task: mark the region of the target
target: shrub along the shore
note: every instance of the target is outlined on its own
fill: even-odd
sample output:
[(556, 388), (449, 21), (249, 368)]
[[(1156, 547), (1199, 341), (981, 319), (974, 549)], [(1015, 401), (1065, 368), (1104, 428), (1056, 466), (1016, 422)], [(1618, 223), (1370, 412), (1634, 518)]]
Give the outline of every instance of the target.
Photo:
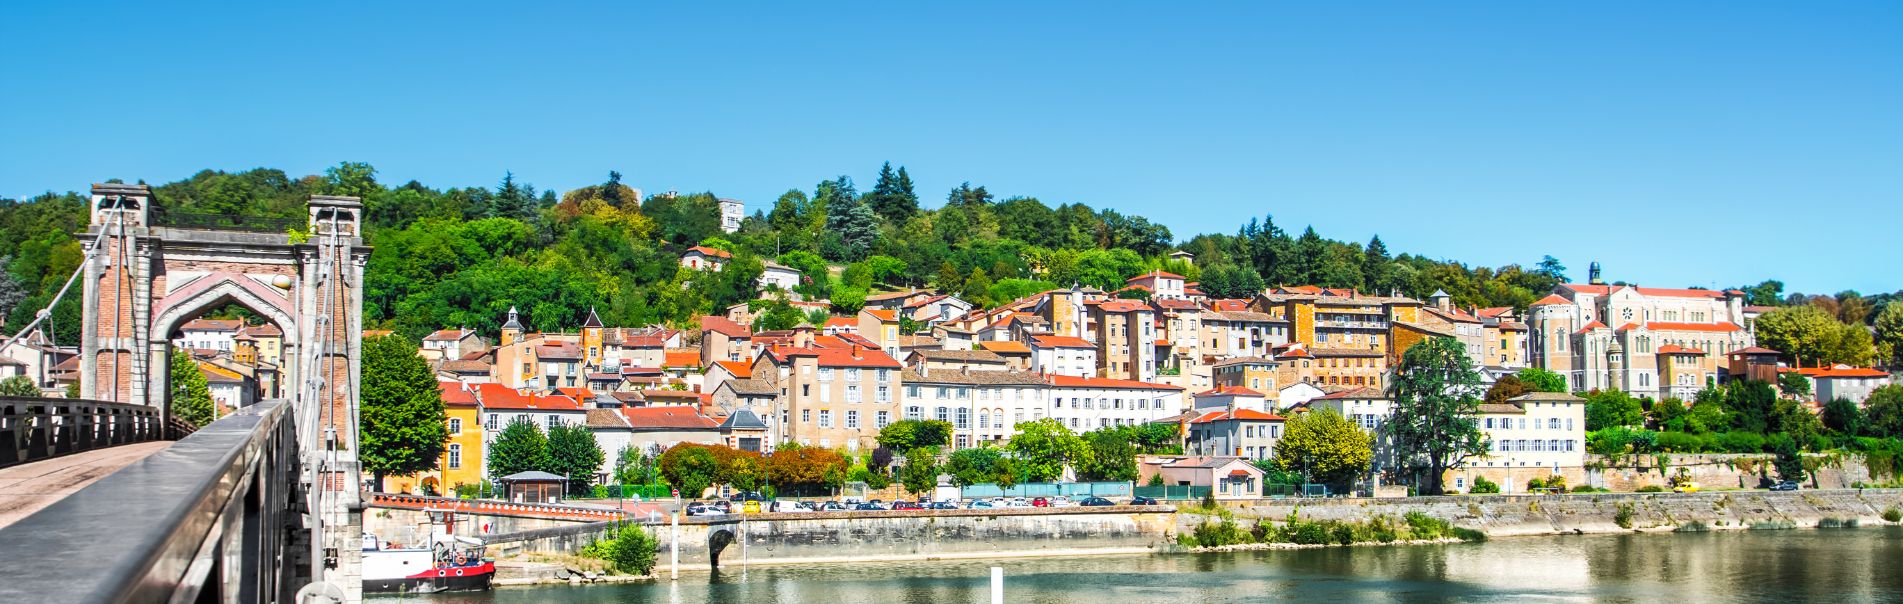
[(1188, 547), (1215, 547), (1252, 544), (1339, 545), (1437, 540), (1451, 538), (1472, 542), (1484, 542), (1487, 538), (1482, 531), (1454, 526), (1446, 521), (1418, 512), (1410, 512), (1400, 519), (1387, 515), (1379, 515), (1366, 521), (1306, 520), (1293, 513), (1281, 523), (1260, 519), (1246, 531), (1227, 510), (1218, 510), (1216, 518), (1199, 524), (1190, 534), (1179, 536), (1179, 543)]

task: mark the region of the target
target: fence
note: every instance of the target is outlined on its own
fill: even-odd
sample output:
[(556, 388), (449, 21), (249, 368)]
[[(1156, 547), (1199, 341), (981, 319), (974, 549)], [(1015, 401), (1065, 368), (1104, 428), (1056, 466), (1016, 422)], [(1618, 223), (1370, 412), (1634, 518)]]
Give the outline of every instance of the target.
[(1211, 487), (1205, 486), (1171, 485), (1161, 485), (1159, 486), (1140, 486), (1134, 488), (1134, 495), (1161, 500), (1200, 500), (1211, 494)]
[(167, 212), (154, 217), (154, 224), (158, 226), (189, 229), (230, 230), (275, 233), (285, 233), (292, 229), (306, 228), (310, 220), (305, 217), (275, 217)]
[(1094, 496), (1109, 498), (1127, 498), (1132, 496), (1132, 484), (1127, 482), (1069, 482), (1065, 483), (1024, 483), (1005, 488), (989, 483), (961, 486), (960, 495), (962, 499), (971, 499), (997, 497), (1041, 497), (1062, 496), (1071, 498)]
[(158, 407), (77, 399), (51, 398), (0, 398), (0, 467), (88, 450), (167, 438), (166, 424), (162, 423)]

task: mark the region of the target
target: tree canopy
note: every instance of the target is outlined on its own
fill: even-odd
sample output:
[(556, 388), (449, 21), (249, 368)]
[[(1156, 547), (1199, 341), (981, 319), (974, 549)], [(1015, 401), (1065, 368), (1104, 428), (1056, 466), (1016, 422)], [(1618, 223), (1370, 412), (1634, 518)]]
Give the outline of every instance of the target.
[(361, 455), (364, 469), (379, 477), (390, 475), (405, 475), (436, 469), (448, 441), (447, 418), (434, 370), (417, 352), (417, 346), (401, 334), (365, 338), (362, 342), (360, 424)]
[(1477, 422), (1480, 379), (1461, 344), (1449, 337), (1432, 337), (1408, 349), (1396, 369), (1389, 391), (1396, 407), (1386, 427), (1393, 441), (1397, 460), (1415, 472), (1421, 494), (1441, 494), (1442, 475), (1469, 457), (1484, 454), (1487, 444)]

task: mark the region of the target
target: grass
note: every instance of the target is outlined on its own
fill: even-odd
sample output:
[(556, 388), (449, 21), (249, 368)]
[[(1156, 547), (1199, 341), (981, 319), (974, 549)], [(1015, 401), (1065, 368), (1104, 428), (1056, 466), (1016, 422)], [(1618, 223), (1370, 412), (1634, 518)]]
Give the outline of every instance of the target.
[(1478, 530), (1454, 526), (1450, 523), (1418, 512), (1411, 512), (1401, 519), (1386, 515), (1378, 515), (1366, 521), (1306, 520), (1294, 513), (1281, 523), (1263, 520), (1246, 531), (1227, 514), (1200, 524), (1188, 534), (1179, 535), (1178, 543), (1187, 547), (1215, 547), (1260, 543), (1284, 543), (1300, 545), (1342, 546), (1365, 543), (1385, 544), (1400, 541), (1433, 540), (1452, 538), (1472, 542), (1485, 542), (1488, 536)]
[(1748, 526), (1752, 530), (1789, 530), (1797, 528), (1795, 523), (1789, 520), (1771, 520), (1767, 521), (1754, 521)]

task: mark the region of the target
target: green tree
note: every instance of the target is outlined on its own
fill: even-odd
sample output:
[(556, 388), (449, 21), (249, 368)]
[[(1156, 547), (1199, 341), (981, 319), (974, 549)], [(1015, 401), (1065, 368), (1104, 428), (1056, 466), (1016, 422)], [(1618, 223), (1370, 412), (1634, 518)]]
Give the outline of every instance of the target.
[(375, 180), (376, 170), (370, 164), (361, 162), (343, 162), (326, 170), (322, 190), (324, 194), (332, 195), (351, 196), (366, 200), (372, 198), (386, 191)]
[(882, 166), (877, 182), (872, 190), (862, 199), (875, 213), (889, 222), (902, 223), (908, 220), (918, 212), (918, 199), (911, 186), (909, 175), (904, 175), (904, 167), (900, 168), (898, 172), (894, 172), (889, 161)]
[(1586, 396), (1585, 427), (1588, 432), (1614, 427), (1626, 427), (1641, 426), (1644, 421), (1644, 409), (1639, 400), (1622, 391), (1613, 390), (1591, 392)]
[(1756, 321), (1757, 339), (1761, 345), (1780, 351), (1798, 366), (1827, 366), (1833, 363), (1862, 364), (1875, 354), (1874, 347), (1867, 332), (1860, 326), (1845, 325), (1824, 309), (1810, 305), (1779, 308), (1765, 313)]
[(192, 359), (190, 352), (183, 349), (173, 348), (169, 356), (168, 377), (170, 383), (169, 404), (172, 416), (192, 425), (202, 427), (215, 419), (215, 408), (208, 391), (208, 383), (196, 361)]
[(939, 470), (935, 453), (930, 448), (918, 447), (907, 452), (905, 461), (900, 471), (900, 482), (908, 492), (915, 496), (928, 492), (936, 487)]
[(646, 454), (641, 448), (630, 445), (621, 448), (617, 453), (613, 471), (614, 484), (627, 485), (640, 485), (651, 484), (655, 477), (655, 458)]
[(962, 487), (977, 484), (993, 483), (1005, 486), (1014, 484), (1014, 469), (1009, 458), (1004, 456), (1000, 450), (990, 447), (972, 447), (955, 451), (950, 454), (942, 471), (950, 476), (954, 485)]
[(1734, 429), (1761, 434), (1766, 433), (1772, 427), (1771, 420), (1776, 410), (1777, 394), (1769, 383), (1757, 380), (1734, 380), (1726, 385), (1724, 400)]
[(1092, 450), (1083, 440), (1055, 418), (1044, 418), (1016, 424), (1017, 434), (1010, 439), (1006, 449), (1015, 456), (1020, 478), (1027, 482), (1049, 482), (1063, 478), (1065, 468), (1070, 465), (1087, 463)]
[(1101, 429), (1085, 433), (1082, 437), (1088, 446), (1090, 453), (1083, 461), (1076, 463), (1076, 471), (1079, 480), (1094, 481), (1127, 482), (1136, 480), (1138, 473), (1136, 458), (1138, 451), (1132, 440), (1135, 431), (1118, 429), (1123, 427)]
[(1903, 438), (1903, 385), (1892, 384), (1877, 388), (1866, 399), (1863, 406), (1867, 426), (1873, 435), (1891, 438)]
[(658, 469), (663, 478), (679, 492), (679, 496), (684, 499), (696, 499), (701, 497), (708, 488), (715, 484), (721, 473), (721, 465), (717, 456), (708, 446), (685, 443), (675, 445), (662, 454), (658, 464)]
[(1442, 477), (1449, 468), (1456, 467), (1469, 457), (1486, 453), (1486, 441), (1478, 426), (1479, 378), (1462, 345), (1452, 338), (1433, 337), (1408, 349), (1397, 367), (1389, 393), (1395, 402), (1394, 414), (1386, 425), (1399, 462), (1414, 471), (1421, 494), (1439, 494), (1443, 492)]
[(876, 439), (879, 446), (896, 451), (910, 451), (918, 448), (941, 447), (949, 444), (952, 428), (949, 422), (938, 420), (901, 420), (889, 424), (881, 430)]
[(1879, 360), (1889, 366), (1903, 366), (1903, 300), (1893, 298), (1889, 303), (1885, 303), (1874, 319), (1875, 341)]
[(1535, 391), (1532, 387), (1514, 375), (1508, 375), (1500, 378), (1485, 393), (1483, 401), (1488, 404), (1501, 404), (1512, 398)]
[(539, 471), (549, 466), (549, 448), (547, 438), (540, 428), (524, 415), (518, 415), (504, 428), (488, 446), (488, 467), (492, 481), (499, 482), (502, 477), (526, 471)]
[(592, 431), (584, 425), (564, 423), (548, 431), (548, 472), (568, 478), (569, 494), (574, 495), (587, 493), (597, 472), (605, 461), (605, 453), (600, 447)]
[(1275, 444), (1275, 456), (1283, 469), (1305, 473), (1310, 480), (1330, 485), (1343, 492), (1368, 471), (1372, 461), (1372, 436), (1333, 410), (1324, 409), (1304, 414), (1298, 414), (1287, 420), (1282, 438)]
[(1565, 393), (1569, 391), (1564, 377), (1553, 371), (1537, 368), (1525, 368), (1516, 373), (1514, 377), (1530, 388), (1530, 392)]
[(879, 235), (877, 215), (863, 203), (856, 200), (847, 200), (830, 208), (826, 228), (831, 241), (836, 243), (827, 255), (836, 260), (847, 261), (856, 261), (867, 257)]
[(0, 397), (31, 398), (37, 398), (43, 396), (42, 392), (34, 383), (30, 377), (22, 375), (16, 375), (0, 381)]
[(1778, 375), (1778, 389), (1784, 395), (1790, 397), (1808, 397), (1811, 393), (1811, 385), (1809, 380), (1801, 373), (1793, 371), (1784, 373)]
[(412, 474), (436, 469), (448, 441), (447, 419), (434, 371), (418, 353), (417, 347), (401, 334), (364, 338), (362, 345), (359, 451), (364, 470), (371, 472), (381, 485), (383, 476)]

